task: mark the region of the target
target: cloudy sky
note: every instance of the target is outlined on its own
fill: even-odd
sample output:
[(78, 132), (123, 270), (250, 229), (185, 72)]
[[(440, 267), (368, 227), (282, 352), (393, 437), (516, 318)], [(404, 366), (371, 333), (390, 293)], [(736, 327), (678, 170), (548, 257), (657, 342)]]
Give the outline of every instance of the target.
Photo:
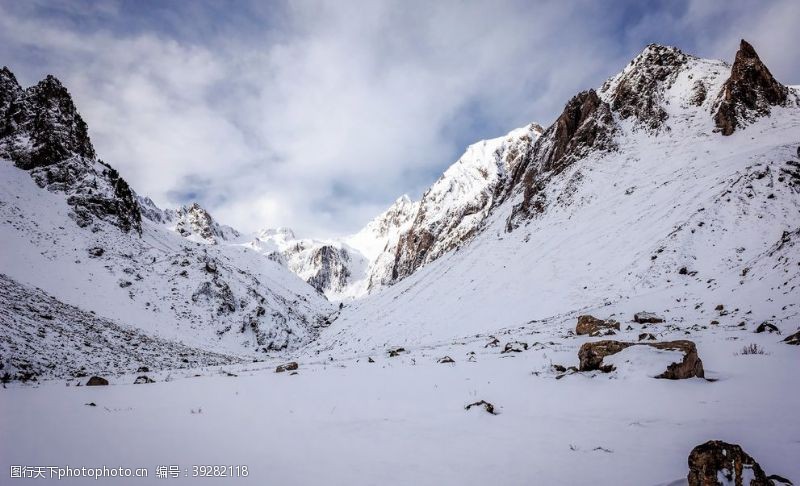
[(618, 1), (380, 1), (368, 0), (304, 1), (38, 1), (0, 0), (0, 65), (7, 65), (26, 87), (52, 72), (68, 87), (86, 121), (99, 156), (119, 169), (137, 191), (168, 207), (197, 200), (221, 221), (247, 231), (264, 227), (291, 226), (304, 236), (327, 236), (355, 231), (404, 192), (416, 199), (471, 142), (500, 135), (533, 121), (549, 126), (570, 96), (581, 90), (597, 86), (619, 70), (649, 42), (675, 45), (695, 55), (731, 60), (742, 36), (751, 42), (780, 82), (800, 85), (797, 48), (800, 44), (800, 3), (796, 0), (754, 1), (675, 0), (662, 2)]

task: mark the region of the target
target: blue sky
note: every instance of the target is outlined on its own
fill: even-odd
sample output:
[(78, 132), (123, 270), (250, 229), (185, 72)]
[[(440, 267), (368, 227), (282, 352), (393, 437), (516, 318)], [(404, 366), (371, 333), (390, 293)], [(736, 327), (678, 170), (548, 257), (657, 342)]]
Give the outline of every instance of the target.
[(758, 2), (697, 0), (655, 2), (578, 0), (570, 2), (474, 1), (295, 1), (291, 2), (131, 1), (0, 1), (0, 63), (8, 66), (26, 86), (51, 73), (60, 78), (74, 95), (101, 158), (118, 168), (136, 190), (166, 207), (197, 200), (219, 220), (245, 230), (286, 225), (309, 237), (353, 232), (405, 192), (416, 199), (471, 142), (500, 135), (533, 121), (549, 126), (569, 98), (578, 91), (598, 86), (651, 42), (675, 45), (694, 55), (731, 60), (741, 37), (750, 40), (779, 81), (800, 85), (796, 48), (800, 43), (800, 1), (780, 0)]

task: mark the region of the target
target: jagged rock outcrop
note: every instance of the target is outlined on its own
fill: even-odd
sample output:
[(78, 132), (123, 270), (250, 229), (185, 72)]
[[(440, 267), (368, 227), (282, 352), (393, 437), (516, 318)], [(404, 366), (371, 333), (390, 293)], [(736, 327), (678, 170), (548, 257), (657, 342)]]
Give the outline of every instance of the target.
[(73, 156), (79, 156), (90, 160), (96, 156), (89, 138), (87, 126), (77, 111), (70, 95), (64, 86), (54, 76), (50, 75), (36, 85), (23, 91), (8, 68), (4, 67), (0, 72), (0, 87), (4, 92), (0, 96), (0, 117), (3, 121), (0, 125), (0, 155), (10, 158), (19, 168), (26, 169), (54, 164)]
[(409, 275), (422, 265), (429, 262), (469, 241), (481, 228), (486, 218), (497, 205), (499, 196), (508, 183), (511, 172), (519, 164), (542, 133), (542, 128), (537, 124), (530, 124), (505, 136), (471, 145), (462, 157), (446, 171), (424, 194), (411, 227), (400, 236), (395, 251), (391, 277), (395, 280)]
[(738, 486), (772, 486), (778, 484), (786, 484), (786, 480), (778, 476), (767, 476), (759, 464), (738, 445), (716, 440), (711, 440), (694, 448), (688, 458), (689, 473), (687, 479), (689, 486), (715, 486), (719, 484), (732, 484)]
[(591, 152), (603, 152), (616, 148), (613, 139), (616, 128), (609, 104), (601, 100), (594, 90), (588, 90), (580, 93), (570, 100), (554, 124), (549, 127), (535, 143), (526, 157), (514, 168), (509, 187), (505, 189), (505, 195), (509, 196), (515, 192), (522, 192), (522, 200), (514, 206), (507, 222), (507, 231), (512, 231), (523, 220), (543, 211), (547, 202), (543, 190), (550, 179), (557, 175), (574, 162), (586, 156)]
[(337, 248), (331, 245), (325, 245), (313, 250), (311, 255), (310, 262), (315, 270), (313, 274), (306, 280), (310, 285), (323, 294), (326, 289), (331, 289), (339, 291), (345, 287), (351, 274), (349, 266), (350, 257), (346, 249), (341, 248)]
[(127, 183), (112, 167), (97, 159), (89, 137), (87, 125), (78, 113), (69, 93), (59, 80), (50, 75), (36, 85), (25, 90), (20, 87), (15, 77), (6, 66), (0, 69), (0, 156), (12, 160), (17, 167), (29, 171), (39, 186), (52, 191), (67, 193), (67, 201), (74, 209), (73, 218), (79, 226), (86, 227), (94, 222), (95, 218), (108, 221), (127, 232), (133, 230), (141, 233), (141, 215), (135, 195)]
[(180, 207), (176, 210), (167, 210), (166, 213), (169, 220), (175, 224), (175, 231), (182, 236), (187, 237), (194, 235), (201, 240), (207, 243), (215, 244), (222, 240), (229, 241), (241, 235), (233, 228), (218, 224), (207, 211), (196, 202), (189, 205)]
[(742, 39), (731, 70), (731, 75), (724, 84), (719, 94), (713, 118), (717, 129), (724, 135), (730, 135), (738, 128), (745, 126), (759, 117), (769, 115), (772, 106), (782, 105), (787, 102), (788, 88), (775, 80), (752, 46)]
[(604, 372), (613, 371), (614, 366), (602, 364), (604, 358), (620, 352), (632, 346), (650, 346), (657, 349), (683, 352), (684, 357), (681, 362), (670, 364), (667, 369), (656, 377), (666, 379), (682, 379), (696, 377), (704, 377), (704, 371), (701, 359), (699, 358), (695, 344), (687, 340), (650, 343), (638, 343), (603, 340), (605, 341), (589, 342), (582, 345), (579, 351), (580, 371), (589, 371), (598, 370)]
[[(630, 118), (635, 119), (638, 126), (642, 126), (652, 132), (657, 132), (666, 126), (665, 122), (669, 116), (662, 105), (665, 90), (670, 87), (690, 58), (677, 48), (654, 44), (650, 44), (618, 75), (604, 84), (601, 93), (609, 97), (612, 110), (623, 120)], [(695, 103), (702, 96), (703, 84), (697, 88)]]

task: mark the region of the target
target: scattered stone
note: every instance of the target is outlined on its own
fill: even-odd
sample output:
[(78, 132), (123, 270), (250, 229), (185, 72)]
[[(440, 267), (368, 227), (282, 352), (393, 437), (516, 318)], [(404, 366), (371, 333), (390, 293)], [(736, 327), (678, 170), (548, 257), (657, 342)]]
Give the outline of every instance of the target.
[(567, 368), (562, 365), (556, 364), (551, 364), (552, 368), (557, 372), (562, 373), (566, 372)]
[(722, 304), (718, 304), (715, 308), (714, 310), (717, 311), (723, 311), (724, 309), (724, 305)]
[(402, 347), (398, 347), (396, 348), (390, 349), (388, 352), (388, 356), (391, 357), (396, 357), (405, 352), (406, 350)]
[(491, 338), (490, 340), (484, 347), (486, 348), (491, 347), (495, 347), (499, 346), (500, 342), (496, 337), (492, 336), (489, 337)]
[(656, 314), (649, 312), (643, 311), (634, 314), (634, 322), (642, 324), (645, 323), (663, 323), (664, 319)]
[(287, 371), (292, 371), (296, 370), (300, 367), (299, 366), (297, 362), (291, 362), (277, 366), (275, 372), (279, 373)]
[(373, 363), (375, 362), (373, 358), (372, 357), (368, 357), (368, 363)]
[(599, 336), (601, 333), (611, 331), (612, 335), (614, 330), (620, 330), (620, 324), (613, 320), (602, 320), (589, 315), (583, 315), (578, 317), (578, 320), (575, 331), (577, 335), (582, 335)]
[(589, 371), (598, 370), (604, 372), (610, 372), (614, 370), (613, 365), (603, 365), (603, 358), (615, 354), (631, 346), (640, 345), (647, 345), (658, 349), (684, 352), (684, 359), (679, 363), (671, 363), (666, 370), (654, 378), (667, 379), (683, 379), (695, 377), (704, 377), (704, 370), (695, 345), (692, 341), (684, 340), (650, 343), (633, 343), (608, 340), (585, 343), (579, 349), (580, 371)]
[(445, 357), (440, 358), (437, 362), (441, 364), (450, 363), (455, 363), (455, 362), (452, 358), (448, 356), (443, 356)]
[(96, 403), (92, 402), (88, 402), (90, 403), (85, 403), (86, 406), (95, 407), (97, 406)]
[(687, 267), (684, 266), (680, 268), (678, 272), (681, 275), (686, 275), (688, 274), (688, 270)]
[(104, 378), (97, 376), (93, 376), (87, 381), (86, 386), (104, 386), (109, 385), (109, 382)]
[(638, 339), (639, 341), (646, 340), (656, 340), (656, 338), (653, 334), (649, 333), (641, 333), (640, 335), (639, 333)]
[(155, 383), (155, 380), (152, 379), (145, 375), (140, 376), (135, 379), (134, 384), (144, 384)]
[(484, 400), (481, 400), (476, 402), (469, 404), (465, 406), (465, 410), (468, 410), (474, 406), (479, 406), (477, 407), (483, 406), (486, 412), (493, 415), (497, 415), (494, 408), (494, 405)]
[(688, 458), (689, 473), (687, 477), (689, 486), (711, 486), (721, 484), (720, 481), (730, 484), (745, 486), (770, 486), (774, 484), (771, 478), (783, 480), (780, 476), (772, 476), (768, 477), (759, 464), (738, 445), (716, 440), (712, 440), (697, 446), (692, 450)]
[(779, 329), (773, 324), (767, 321), (763, 321), (756, 329), (755, 333), (761, 333), (765, 332), (781, 334)]
[(524, 342), (517, 341), (513, 341), (506, 344), (501, 354), (506, 353), (514, 352), (516, 353), (524, 351), (528, 349), (528, 344)]
[(800, 331), (799, 331), (787, 337), (782, 341), (784, 342), (791, 345), (800, 345)]
[(104, 253), (104, 248), (97, 246), (98, 247), (93, 247), (88, 249), (88, 254), (89, 252), (90, 257), (99, 257), (103, 255)]
[(142, 366), (137, 369), (137, 373), (146, 373), (150, 371), (148, 367), (146, 366)]

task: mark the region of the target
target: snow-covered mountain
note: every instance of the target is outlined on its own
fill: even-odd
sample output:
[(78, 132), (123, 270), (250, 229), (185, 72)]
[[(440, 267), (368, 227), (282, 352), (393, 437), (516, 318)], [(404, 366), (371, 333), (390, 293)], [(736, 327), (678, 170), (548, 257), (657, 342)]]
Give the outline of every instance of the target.
[(255, 249), (270, 259), (283, 264), (331, 300), (352, 300), (380, 288), (391, 280), (391, 267), (399, 235), (408, 229), (419, 206), (404, 195), (396, 200), (390, 207), (371, 221), (359, 232), (345, 237), (329, 239), (297, 238), (292, 230), (284, 228), (262, 230), (253, 236), (247, 247)]
[[(236, 231), (218, 224), (198, 205), (162, 212), (152, 202), (137, 195), (113, 168), (96, 158), (86, 127), (65, 88), (51, 75), (34, 87), (22, 90), (7, 67), (0, 70), (0, 182), (0, 238), (3, 242), (0, 264), (6, 295), (37, 293), (24, 298), (44, 300), (61, 307), (98, 316), (93, 329), (105, 336), (60, 351), (59, 366), (41, 367), (40, 353), (52, 348), (54, 339), (87, 334), (66, 324), (56, 333), (34, 333), (19, 332), (6, 336), (0, 344), (3, 368), (11, 374), (63, 376), (78, 373), (87, 349), (97, 356), (126, 346), (118, 340), (162, 339), (202, 357), (218, 352), (220, 358), (198, 360), (204, 362), (231, 362), (225, 354), (239, 356), (293, 349), (312, 340), (326, 323), (332, 307), (307, 285), (283, 267), (242, 246), (209, 244), (236, 238)], [(16, 313), (4, 316), (3, 323), (14, 328), (23, 327), (41, 313), (32, 305), (21, 305)], [(105, 368), (117, 372), (140, 365), (142, 358), (138, 362), (116, 359)], [(151, 350), (141, 355), (153, 357), (150, 367), (166, 363)], [(186, 357), (186, 365), (199, 363)]]
[(533, 134), (508, 150), (515, 154), (477, 214), (476, 230), (452, 233), (470, 235), (467, 244), (446, 244), (435, 230), (452, 227), (459, 218), (431, 219), (434, 230), (425, 230), (426, 201), (446, 176), (426, 194), (413, 227), (404, 235), (395, 259), (395, 284), (348, 306), (315, 346), (342, 351), (455, 339), (545, 319), (567, 320), (573, 313), (630, 314), (641, 308), (680, 315), (685, 322), (708, 323), (711, 302), (737, 309), (724, 319), (748, 324), (769, 319), (795, 329), (800, 303), (795, 296), (800, 278), (798, 235), (800, 228), (800, 113), (798, 88), (779, 85), (748, 44), (743, 41), (734, 64), (696, 58), (672, 47), (651, 45), (597, 90), (584, 91), (570, 100), (557, 120), (537, 137)]

